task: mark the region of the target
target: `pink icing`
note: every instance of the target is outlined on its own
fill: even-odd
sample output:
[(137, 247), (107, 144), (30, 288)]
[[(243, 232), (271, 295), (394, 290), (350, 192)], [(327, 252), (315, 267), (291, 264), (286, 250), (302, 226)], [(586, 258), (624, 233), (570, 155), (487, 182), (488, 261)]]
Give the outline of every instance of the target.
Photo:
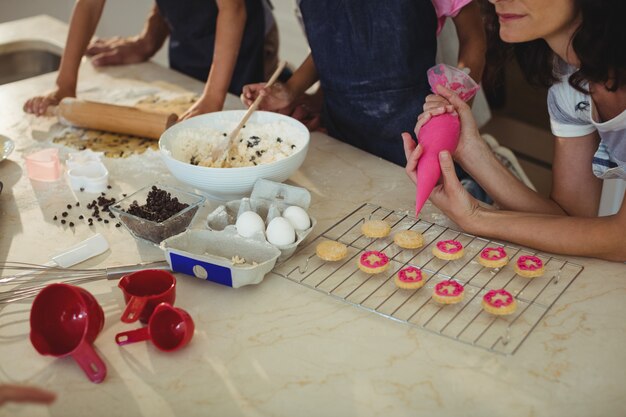
[(504, 259), (507, 255), (506, 251), (501, 247), (487, 247), (481, 252), (480, 256), (482, 259), (491, 260), (499, 260)]
[(374, 268), (384, 266), (389, 262), (389, 258), (383, 253), (378, 251), (367, 251), (362, 254), (360, 258), (360, 263), (366, 267), (370, 268)]
[(448, 66), (444, 64), (440, 64), (430, 68), (427, 74), (429, 82), (433, 92), (436, 92), (436, 86), (441, 85), (446, 87), (458, 94), (462, 100), (467, 101), (473, 97), (479, 88), (479, 87), (467, 74), (456, 68)]
[(434, 290), (437, 295), (445, 297), (453, 297), (458, 296), (463, 293), (464, 289), (462, 285), (457, 282), (453, 280), (445, 280), (440, 282), (435, 286)]
[(540, 269), (543, 267), (543, 263), (541, 259), (535, 256), (524, 255), (519, 257), (517, 261), (517, 266), (520, 270), (529, 271), (535, 271)]
[(499, 308), (508, 306), (512, 304), (513, 300), (513, 296), (507, 291), (503, 289), (499, 289), (497, 290), (491, 290), (486, 293), (483, 298), (484, 301), (491, 306)]
[(439, 241), (436, 245), (438, 249), (442, 252), (450, 254), (454, 254), (459, 252), (459, 251), (463, 249), (463, 248), (462, 244), (458, 241), (454, 240), (447, 240), (443, 241)]
[(423, 279), (421, 269), (411, 266), (409, 266), (399, 271), (398, 276), (400, 281), (412, 283), (421, 281)]

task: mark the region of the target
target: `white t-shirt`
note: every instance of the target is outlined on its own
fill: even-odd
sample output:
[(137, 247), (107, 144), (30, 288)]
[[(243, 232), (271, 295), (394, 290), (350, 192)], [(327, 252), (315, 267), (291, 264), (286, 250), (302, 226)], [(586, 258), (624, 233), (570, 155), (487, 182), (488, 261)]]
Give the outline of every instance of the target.
[(564, 138), (585, 136), (597, 131), (600, 137), (601, 141), (593, 159), (592, 168), (594, 175), (602, 179), (609, 179), (620, 178), (626, 180), (626, 109), (614, 118), (604, 122), (596, 122), (593, 117), (593, 102), (590, 96), (575, 89), (568, 83), (568, 78), (573, 70), (569, 70), (566, 75), (562, 76), (561, 81), (553, 85), (548, 91), (548, 107), (553, 135)]

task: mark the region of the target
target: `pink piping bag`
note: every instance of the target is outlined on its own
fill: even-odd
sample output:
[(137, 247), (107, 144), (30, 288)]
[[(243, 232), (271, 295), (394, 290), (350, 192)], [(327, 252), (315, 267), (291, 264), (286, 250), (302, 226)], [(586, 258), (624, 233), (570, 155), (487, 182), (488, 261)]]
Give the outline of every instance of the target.
[[(460, 122), (457, 115), (446, 113), (431, 118), (420, 130), (418, 140), (423, 148), (423, 153), (418, 161), (416, 173), (417, 177), (416, 190), (416, 217), (417, 217), (440, 177), (441, 171), (438, 156), (441, 151), (446, 150), (452, 153), (458, 145), (460, 130)], [(431, 89), (436, 92), (436, 85), (442, 85), (454, 91), (464, 101), (470, 100), (480, 88), (463, 70), (443, 64), (438, 64), (428, 70), (428, 78)]]

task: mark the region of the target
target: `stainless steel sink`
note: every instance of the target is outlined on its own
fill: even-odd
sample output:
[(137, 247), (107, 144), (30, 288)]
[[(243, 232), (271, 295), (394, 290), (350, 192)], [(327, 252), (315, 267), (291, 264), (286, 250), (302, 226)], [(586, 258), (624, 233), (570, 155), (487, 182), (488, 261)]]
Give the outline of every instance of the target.
[(55, 71), (59, 68), (60, 60), (60, 55), (43, 49), (24, 49), (22, 50), (16, 50), (0, 53), (0, 85), (9, 83), (51, 72)]

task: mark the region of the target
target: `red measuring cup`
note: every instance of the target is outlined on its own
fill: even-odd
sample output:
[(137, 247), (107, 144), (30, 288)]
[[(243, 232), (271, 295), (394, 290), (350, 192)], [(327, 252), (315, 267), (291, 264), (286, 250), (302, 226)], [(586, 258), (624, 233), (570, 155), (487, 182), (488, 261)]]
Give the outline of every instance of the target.
[(173, 304), (175, 300), (175, 293), (176, 279), (169, 271), (162, 270), (149, 269), (132, 273), (122, 277), (117, 285), (122, 291), (127, 305), (121, 317), (121, 322), (130, 323), (139, 320), (144, 323), (148, 322), (151, 315), (157, 305), (163, 302)]
[(47, 286), (38, 294), (33, 302), (30, 315), (30, 324), (31, 328), (30, 337), (31, 343), (40, 354), (58, 357), (72, 356), (92, 382), (98, 383), (103, 381), (107, 372), (106, 366), (92, 346), (97, 336), (104, 326), (104, 312), (91, 293), (81, 288), (61, 283), (56, 283)]
[(147, 327), (120, 333), (115, 336), (116, 343), (120, 346), (141, 341), (150, 340), (160, 350), (167, 352), (173, 351), (181, 348), (187, 344), (191, 339), (193, 335), (195, 326), (191, 316), (184, 310), (172, 306), (166, 303), (161, 303), (155, 309), (150, 319)]

